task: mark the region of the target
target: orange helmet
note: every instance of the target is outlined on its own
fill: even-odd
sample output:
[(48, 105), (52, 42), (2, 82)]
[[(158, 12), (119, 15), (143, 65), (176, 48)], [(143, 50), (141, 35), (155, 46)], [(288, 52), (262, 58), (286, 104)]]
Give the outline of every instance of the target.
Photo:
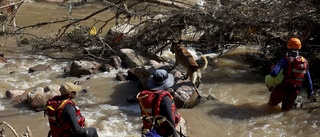
[(298, 49), (298, 51), (301, 47), (301, 41), (297, 38), (291, 38), (288, 40), (287, 47), (289, 49)]

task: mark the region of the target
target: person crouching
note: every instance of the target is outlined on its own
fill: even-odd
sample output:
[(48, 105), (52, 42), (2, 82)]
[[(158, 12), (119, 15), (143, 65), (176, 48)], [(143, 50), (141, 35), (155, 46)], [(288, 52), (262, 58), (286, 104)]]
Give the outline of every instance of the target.
[(61, 94), (61, 96), (56, 96), (48, 100), (45, 107), (45, 114), (46, 116), (47, 114), (50, 127), (50, 130), (48, 134), (48, 137), (98, 137), (97, 130), (94, 128), (85, 128), (85, 120), (84, 116), (81, 115), (80, 110), (76, 105), (71, 99), (75, 98), (77, 92), (81, 91), (82, 89), (81, 85), (76, 85), (70, 82), (67, 82), (61, 86), (59, 90)]

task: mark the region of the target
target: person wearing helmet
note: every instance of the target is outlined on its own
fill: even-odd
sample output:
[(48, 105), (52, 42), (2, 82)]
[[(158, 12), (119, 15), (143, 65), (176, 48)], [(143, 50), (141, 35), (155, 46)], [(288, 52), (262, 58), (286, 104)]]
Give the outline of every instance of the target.
[[(299, 55), (299, 52), (301, 48), (301, 41), (297, 38), (290, 38), (287, 43), (287, 47), (288, 51), (287, 55), (282, 58), (271, 70), (269, 75), (273, 77), (277, 77), (279, 73), (283, 73), (283, 80), (273, 88), (267, 87), (269, 88), (271, 93), (270, 95), (268, 104), (271, 106), (277, 106), (281, 102), (281, 110), (289, 110), (293, 108), (296, 99), (301, 87), (304, 82), (306, 82), (307, 96), (309, 101), (315, 101), (318, 95), (313, 92), (313, 86), (311, 77), (309, 71), (308, 61), (304, 57)], [(268, 82), (267, 85), (268, 86)]]
[(72, 100), (76, 95), (76, 93), (83, 90), (81, 86), (70, 82), (66, 82), (65, 84), (61, 85), (59, 90), (61, 94), (62, 95), (55, 96), (47, 101), (45, 108), (44, 114), (48, 117), (49, 124), (50, 126), (50, 130), (48, 133), (48, 137), (98, 137), (97, 131), (96, 128), (90, 127), (85, 127), (85, 119), (82, 115), (79, 108)]

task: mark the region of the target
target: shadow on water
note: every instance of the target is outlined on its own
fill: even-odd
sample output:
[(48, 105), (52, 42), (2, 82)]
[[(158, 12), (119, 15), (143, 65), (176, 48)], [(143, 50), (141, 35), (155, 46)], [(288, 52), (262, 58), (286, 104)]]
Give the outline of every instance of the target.
[(246, 52), (246, 50), (242, 51), (242, 50), (239, 51), (232, 51), (214, 60), (210, 61), (208, 66), (207, 69), (203, 70), (202, 73), (202, 77), (201, 79), (203, 83), (212, 84), (216, 82), (223, 83), (227, 83), (231, 84), (236, 83), (259, 83), (264, 82), (264, 75), (256, 74), (250, 70), (250, 63), (246, 62), (242, 59), (242, 55)]
[(108, 102), (109, 104), (114, 105), (132, 105), (131, 103), (127, 102), (127, 99), (131, 97), (135, 97), (137, 94), (137, 93), (141, 91), (140, 83), (136, 81), (130, 81), (126, 82), (120, 83), (114, 86), (115, 91), (110, 95), (111, 101)]
[[(113, 93), (109, 95), (110, 100), (109, 100), (103, 103), (113, 106), (117, 106), (122, 113), (124, 113), (129, 116), (135, 116), (139, 117), (141, 115), (137, 115), (137, 111), (139, 110), (135, 110), (135, 108), (139, 108), (138, 105), (138, 103), (129, 103), (127, 100), (128, 98), (132, 98), (136, 96), (140, 90), (140, 83), (136, 81), (128, 81), (124, 82), (121, 82), (113, 87), (114, 89)], [(133, 108), (134, 110), (134, 111), (132, 110)]]
[(249, 70), (244, 70), (225, 67), (221, 68), (218, 68), (210, 67), (203, 71), (202, 72), (201, 76), (202, 75), (201, 79), (202, 83), (210, 84), (219, 83), (226, 83), (230, 84), (239, 83), (247, 84), (258, 83), (263, 83), (264, 81), (264, 75), (255, 74)]
[(210, 115), (213, 115), (218, 116), (222, 118), (234, 119), (239, 120), (243, 120), (255, 118), (280, 113), (282, 113), (281, 109), (277, 107), (271, 107), (267, 104), (247, 103), (240, 105), (221, 104), (217, 104), (213, 107), (215, 108), (207, 113)]

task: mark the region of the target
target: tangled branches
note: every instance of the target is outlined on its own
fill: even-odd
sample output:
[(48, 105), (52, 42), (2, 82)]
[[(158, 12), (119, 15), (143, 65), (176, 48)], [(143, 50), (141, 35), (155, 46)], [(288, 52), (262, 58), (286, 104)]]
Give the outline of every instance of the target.
[(15, 17), (17, 12), (19, 8), (25, 1), (26, 0), (22, 0), (15, 3), (14, 1), (7, 1), (7, 4), (5, 6), (1, 6), (0, 9), (0, 21), (2, 28), (1, 34), (5, 33), (6, 31), (6, 29), (12, 29), (16, 27)]
[[(318, 24), (313, 22), (317, 20), (316, 15), (318, 10), (316, 5), (312, 5), (311, 1), (297, 2), (293, 0), (277, 1), (245, 1), (239, 0), (233, 1), (227, 0), (229, 1), (204, 1), (204, 5), (196, 4), (191, 6), (189, 5), (181, 5), (178, 7), (172, 5), (155, 3), (151, 4), (139, 3), (139, 8), (134, 6), (128, 6), (132, 17), (139, 18), (139, 23), (132, 28), (139, 28), (137, 33), (132, 39), (133, 44), (136, 40), (148, 50), (146, 51), (151, 51), (166, 44), (168, 39), (172, 39), (185, 36), (185, 41), (193, 44), (193, 46), (214, 46), (219, 46), (231, 43), (239, 42), (243, 44), (255, 44), (264, 45), (270, 38), (279, 37), (283, 39), (294, 36), (299, 37), (304, 40), (306, 40), (311, 37), (310, 33), (316, 28), (318, 28)], [(195, 38), (195, 34), (200, 34), (202, 38)], [(301, 25), (301, 22), (305, 22), (305, 25)], [(308, 21), (304, 19), (308, 17)], [(158, 8), (160, 4), (162, 7)]]
[[(97, 57), (101, 59), (115, 54), (118, 49), (130, 47), (146, 52), (150, 52), (157, 53), (167, 46), (170, 40), (180, 38), (188, 45), (192, 45), (203, 52), (214, 52), (229, 44), (252, 44), (263, 45), (264, 49), (268, 48), (268, 41), (275, 38), (286, 39), (293, 36), (300, 37), (304, 43), (308, 43), (311, 38), (316, 39), (320, 36), (317, 30), (320, 29), (318, 16), (319, 12), (319, 3), (312, 0), (305, 1), (287, 0), (245, 0), (218, 0), (214, 1), (204, 0), (200, 2), (176, 0), (175, 1), (163, 0), (110, 0), (105, 2), (105, 7), (94, 12), (83, 18), (77, 19), (71, 18), (55, 21), (44, 22), (18, 28), (15, 33), (20, 34), (26, 28), (64, 22), (70, 22), (60, 28), (55, 38), (48, 38), (44, 39), (39, 37), (35, 44), (35, 49), (50, 49), (71, 50), (82, 51), (81, 54)], [(91, 19), (98, 14), (110, 9), (115, 15), (105, 20), (95, 20), (93, 24), (89, 26), (83, 26), (80, 22)], [(102, 34), (102, 29), (106, 26), (111, 24), (115, 20), (115, 26), (124, 25), (131, 25), (130, 29), (113, 33)], [(88, 34), (94, 27), (99, 22), (104, 24), (99, 28), (97, 28), (95, 35)], [(121, 36), (120, 40), (115, 41), (115, 38)]]

